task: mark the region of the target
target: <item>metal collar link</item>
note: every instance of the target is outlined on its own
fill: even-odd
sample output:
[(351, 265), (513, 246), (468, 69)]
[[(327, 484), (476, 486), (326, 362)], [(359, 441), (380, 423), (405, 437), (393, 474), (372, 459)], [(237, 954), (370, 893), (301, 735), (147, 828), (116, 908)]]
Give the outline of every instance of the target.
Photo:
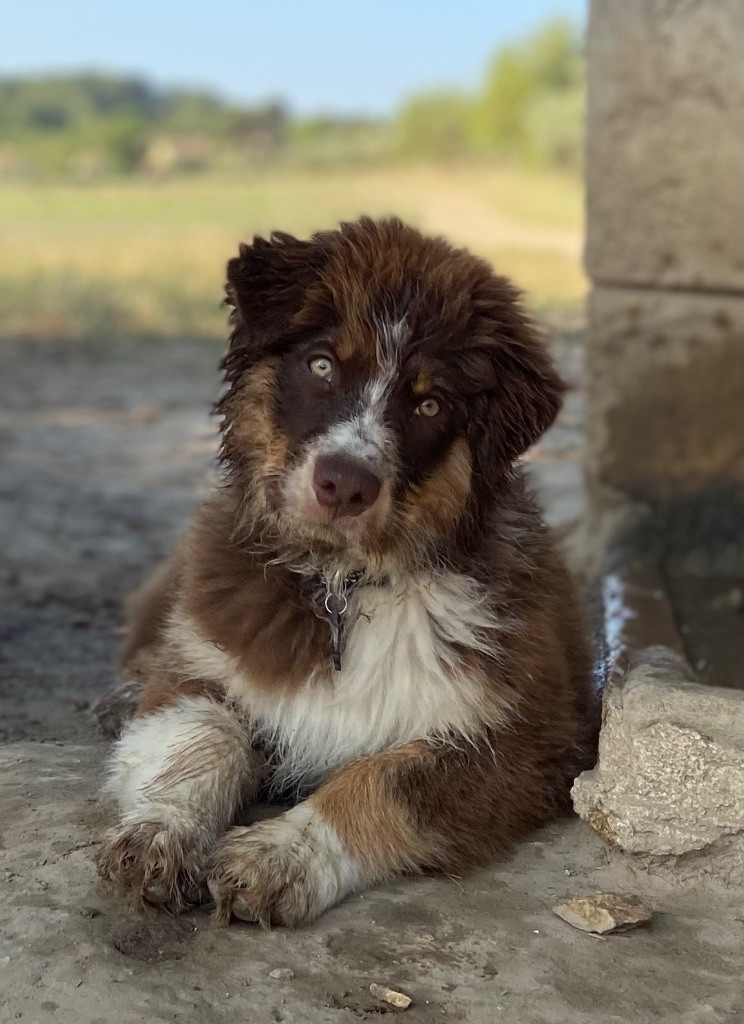
[(342, 632), (342, 618), (348, 608), (348, 592), (358, 585), (364, 574), (360, 569), (345, 576), (337, 572), (332, 578), (324, 577), (326, 591), (324, 601), (324, 608), (328, 615), (331, 633), (331, 655), (334, 669), (339, 672), (341, 667)]

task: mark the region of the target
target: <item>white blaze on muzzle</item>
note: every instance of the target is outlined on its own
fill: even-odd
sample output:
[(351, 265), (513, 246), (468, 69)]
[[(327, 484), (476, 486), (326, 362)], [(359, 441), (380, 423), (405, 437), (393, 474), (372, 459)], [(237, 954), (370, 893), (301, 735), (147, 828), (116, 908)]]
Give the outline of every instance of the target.
[(365, 385), (350, 416), (330, 427), (310, 443), (303, 456), (286, 481), (285, 492), (289, 507), (299, 508), (306, 501), (312, 502), (312, 483), (316, 462), (321, 457), (340, 456), (357, 461), (387, 485), (388, 493), (396, 475), (398, 463), (398, 447), (395, 433), (386, 422), (386, 411), (399, 368), (400, 347), (407, 336), (405, 321), (399, 320), (392, 323), (378, 323), (377, 359), (379, 370), (376, 376)]
[(407, 327), (404, 318), (393, 322), (378, 321), (377, 326), (377, 360), (380, 373), (367, 383), (360, 397), (356, 413), (350, 418), (331, 427), (316, 443), (316, 454), (344, 454), (360, 459), (382, 476), (389, 477), (396, 462), (396, 446), (394, 433), (385, 425), (385, 411), (399, 367), (401, 346), (407, 337)]

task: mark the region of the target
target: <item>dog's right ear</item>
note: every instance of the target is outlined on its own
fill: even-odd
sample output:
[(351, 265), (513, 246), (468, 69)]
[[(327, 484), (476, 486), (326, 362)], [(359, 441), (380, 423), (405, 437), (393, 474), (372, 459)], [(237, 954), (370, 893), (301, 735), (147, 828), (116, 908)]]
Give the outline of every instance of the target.
[(229, 260), (227, 266), (226, 303), (233, 307), (231, 318), (230, 354), (238, 349), (253, 349), (256, 355), (279, 342), (292, 326), (295, 316), (300, 310), (305, 292), (316, 281), (328, 255), (322, 236), (316, 236), (308, 241), (298, 239), (288, 234), (275, 232), (267, 239), (257, 236), (251, 245), (241, 244), (238, 256)]

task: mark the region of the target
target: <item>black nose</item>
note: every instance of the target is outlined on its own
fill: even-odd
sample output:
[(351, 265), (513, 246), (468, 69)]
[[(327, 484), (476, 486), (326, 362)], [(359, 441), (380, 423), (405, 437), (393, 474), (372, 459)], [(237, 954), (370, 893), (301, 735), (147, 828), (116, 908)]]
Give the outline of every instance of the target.
[(359, 515), (374, 504), (380, 492), (381, 481), (368, 467), (351, 456), (339, 453), (319, 456), (316, 461), (313, 478), (313, 486), (318, 503), (338, 515), (355, 517)]

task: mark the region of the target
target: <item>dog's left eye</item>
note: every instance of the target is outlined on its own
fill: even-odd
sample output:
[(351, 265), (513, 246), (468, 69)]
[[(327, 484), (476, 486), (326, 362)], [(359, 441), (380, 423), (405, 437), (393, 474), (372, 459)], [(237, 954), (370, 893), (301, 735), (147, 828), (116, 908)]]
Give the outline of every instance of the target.
[(323, 379), (328, 382), (331, 382), (333, 375), (333, 365), (331, 359), (325, 356), (317, 356), (309, 361), (308, 366), (309, 370), (315, 375)]
[(435, 417), (440, 411), (440, 404), (435, 398), (427, 398), (416, 407), (414, 411), (414, 415), (430, 418)]

